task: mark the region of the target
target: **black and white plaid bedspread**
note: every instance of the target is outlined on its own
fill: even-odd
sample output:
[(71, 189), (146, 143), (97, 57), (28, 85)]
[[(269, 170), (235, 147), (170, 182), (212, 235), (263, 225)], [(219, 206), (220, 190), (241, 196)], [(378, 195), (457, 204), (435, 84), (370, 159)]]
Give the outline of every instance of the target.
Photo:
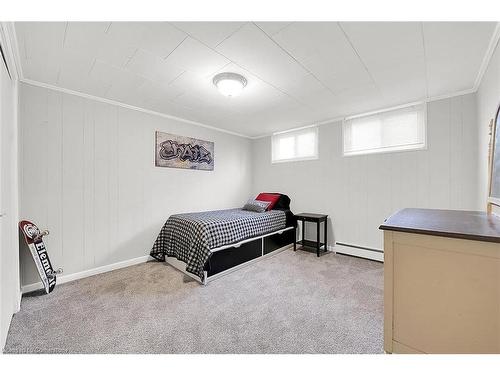
[(283, 211), (273, 210), (261, 213), (239, 209), (224, 210), (171, 215), (164, 225), (153, 246), (150, 255), (160, 261), (165, 261), (165, 256), (172, 256), (186, 263), (186, 270), (198, 276), (203, 280), (203, 270), (205, 264), (211, 256), (211, 249), (235, 243), (250, 238), (286, 228), (286, 216)]

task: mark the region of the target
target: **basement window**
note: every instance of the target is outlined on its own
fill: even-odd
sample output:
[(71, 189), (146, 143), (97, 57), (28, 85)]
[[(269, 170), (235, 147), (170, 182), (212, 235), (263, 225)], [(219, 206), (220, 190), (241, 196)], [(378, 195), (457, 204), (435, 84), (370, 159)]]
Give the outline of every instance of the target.
[(301, 129), (278, 133), (273, 134), (272, 139), (272, 163), (306, 160), (313, 160), (318, 159), (318, 126), (314, 126)]
[(343, 123), (343, 154), (346, 156), (422, 149), (426, 148), (426, 103), (419, 103), (403, 107), (357, 116), (346, 118)]

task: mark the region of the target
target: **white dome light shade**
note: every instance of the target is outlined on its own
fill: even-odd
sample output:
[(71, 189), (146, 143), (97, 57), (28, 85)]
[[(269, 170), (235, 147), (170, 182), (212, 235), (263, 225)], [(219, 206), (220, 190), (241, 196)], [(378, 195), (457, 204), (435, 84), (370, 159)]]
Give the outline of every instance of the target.
[(216, 75), (213, 79), (213, 83), (218, 89), (221, 94), (228, 97), (232, 97), (240, 95), (247, 83), (246, 78), (241, 75), (236, 73), (225, 72)]

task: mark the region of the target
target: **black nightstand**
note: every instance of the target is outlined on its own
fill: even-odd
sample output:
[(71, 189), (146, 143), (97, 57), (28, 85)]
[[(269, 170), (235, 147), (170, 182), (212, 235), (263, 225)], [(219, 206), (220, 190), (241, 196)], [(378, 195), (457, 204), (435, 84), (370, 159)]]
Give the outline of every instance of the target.
[[(302, 240), (297, 242), (295, 237), (294, 246), (294, 251), (296, 251), (296, 244), (299, 243), (302, 247), (306, 247), (315, 248), (317, 253), (318, 258), (320, 255), (320, 249), (323, 245), (326, 253), (327, 249), (327, 219), (328, 215), (323, 214), (305, 213), (301, 213), (294, 216), (298, 221), (302, 221)], [(317, 241), (305, 240), (305, 222), (312, 222), (316, 223), (317, 227)], [(324, 243), (320, 242), (320, 223), (324, 221)]]

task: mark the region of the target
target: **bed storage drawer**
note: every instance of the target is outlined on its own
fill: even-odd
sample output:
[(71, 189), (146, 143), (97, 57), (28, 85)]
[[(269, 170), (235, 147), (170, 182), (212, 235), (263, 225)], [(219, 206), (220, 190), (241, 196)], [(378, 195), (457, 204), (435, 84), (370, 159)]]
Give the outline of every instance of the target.
[(264, 254), (267, 254), (273, 251), (290, 244), (294, 242), (294, 230), (290, 229), (285, 231), (280, 234), (278, 233), (264, 238)]
[(206, 267), (209, 277), (223, 271), (261, 256), (262, 254), (262, 239), (260, 238), (253, 241), (244, 243), (239, 247), (233, 247), (215, 252), (212, 255)]

